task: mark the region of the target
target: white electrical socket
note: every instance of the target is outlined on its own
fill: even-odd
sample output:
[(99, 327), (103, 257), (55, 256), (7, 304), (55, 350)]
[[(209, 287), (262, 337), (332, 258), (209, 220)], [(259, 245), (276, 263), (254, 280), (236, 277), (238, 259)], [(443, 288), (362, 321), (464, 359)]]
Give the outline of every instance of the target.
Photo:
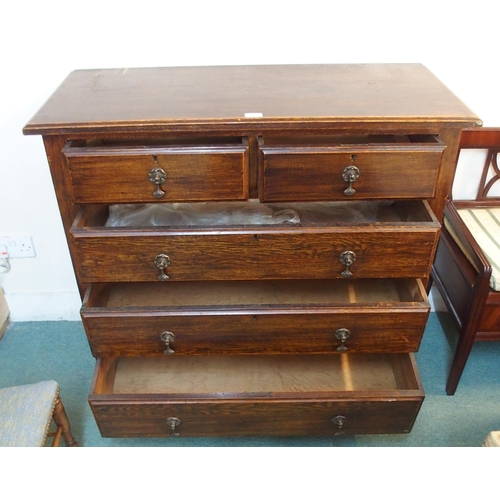
[(36, 257), (36, 253), (31, 236), (25, 236), (21, 237), (0, 237), (0, 244), (6, 247), (8, 255), (8, 258), (31, 258)]

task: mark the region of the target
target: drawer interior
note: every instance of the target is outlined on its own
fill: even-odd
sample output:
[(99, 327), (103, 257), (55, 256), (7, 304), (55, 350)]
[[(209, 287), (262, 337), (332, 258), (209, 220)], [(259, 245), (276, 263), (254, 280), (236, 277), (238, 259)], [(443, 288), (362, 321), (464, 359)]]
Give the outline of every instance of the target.
[(111, 231), (123, 228), (166, 228), (257, 227), (318, 227), (347, 226), (365, 224), (381, 224), (390, 225), (406, 223), (439, 225), (426, 202), (418, 200), (404, 201), (340, 202), (325, 202), (262, 204), (254, 201), (243, 202), (182, 203), (102, 205), (89, 205), (82, 207), (74, 223), (74, 228), (93, 227), (105, 227)]
[(255, 305), (262, 309), (273, 307), (299, 305), (306, 307), (330, 307), (341, 305), (394, 304), (407, 303), (426, 303), (426, 294), (420, 281), (409, 279), (368, 279), (351, 281), (331, 280), (267, 280), (259, 281), (171, 282), (94, 284), (88, 289), (83, 307), (129, 308), (140, 307), (205, 307), (209, 308), (220, 307), (226, 308)]
[(150, 147), (175, 146), (206, 146), (241, 145), (245, 139), (240, 136), (198, 136), (194, 135), (190, 137), (170, 135), (166, 137), (130, 138), (92, 138), (70, 141), (65, 145), (64, 152), (68, 155), (76, 154), (95, 149), (95, 152), (101, 152), (107, 149), (113, 150), (126, 149), (141, 149)]
[(282, 134), (278, 135), (266, 134), (265, 138), (261, 139), (261, 143), (271, 147), (278, 146), (332, 146), (373, 145), (413, 145), (417, 144), (442, 146), (442, 142), (437, 136), (429, 134), (368, 134), (364, 135), (360, 134), (317, 134), (313, 135), (301, 134)]
[(272, 398), (308, 396), (335, 392), (416, 390), (420, 389), (411, 354), (344, 354), (338, 355), (228, 356), (185, 356), (177, 358), (126, 357), (101, 359), (94, 386), (94, 393), (103, 395), (164, 394), (175, 396), (219, 397), (230, 394), (232, 398), (264, 397), (272, 394)]

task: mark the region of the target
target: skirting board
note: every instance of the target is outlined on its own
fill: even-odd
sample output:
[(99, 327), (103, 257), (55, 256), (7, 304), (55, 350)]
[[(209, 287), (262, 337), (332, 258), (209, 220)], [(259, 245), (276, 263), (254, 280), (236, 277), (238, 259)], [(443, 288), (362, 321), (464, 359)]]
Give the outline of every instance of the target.
[(77, 321), (81, 320), (80, 313), (81, 301), (78, 292), (38, 293), (6, 293), (6, 298), (10, 311), (10, 321), (14, 322), (31, 321), (56, 321), (60, 320)]
[(0, 339), (1, 339), (4, 333), (8, 323), (9, 317), (9, 309), (6, 301), (4, 292), (2, 288), (0, 288)]
[[(32, 293), (18, 293), (6, 294), (6, 298), (10, 309), (10, 320), (14, 322), (29, 321), (56, 321), (60, 320), (77, 321), (81, 320), (79, 311), (81, 306), (80, 298), (77, 292), (61, 292), (59, 293), (44, 293), (40, 294)], [(429, 297), (432, 311), (445, 311), (446, 309), (439, 293), (433, 288)]]

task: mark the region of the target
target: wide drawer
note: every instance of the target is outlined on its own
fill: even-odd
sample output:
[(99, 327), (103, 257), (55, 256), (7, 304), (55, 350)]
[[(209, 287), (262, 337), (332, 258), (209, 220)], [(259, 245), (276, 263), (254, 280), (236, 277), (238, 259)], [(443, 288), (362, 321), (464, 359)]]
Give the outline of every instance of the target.
[(100, 282), (216, 280), (368, 278), (424, 278), (428, 276), (440, 227), (426, 201), (411, 201), (381, 206), (373, 221), (361, 223), (355, 218), (336, 219), (335, 212), (321, 211), (321, 218), (310, 221), (306, 217), (298, 224), (246, 226), (134, 227), (105, 227), (108, 207), (83, 206), (71, 230), (78, 256), (79, 271), (84, 282)]
[(248, 198), (248, 146), (246, 138), (220, 140), (219, 144), (215, 140), (193, 143), (166, 144), (161, 141), (137, 143), (103, 141), (91, 142), (73, 141), (68, 143), (63, 150), (71, 177), (76, 203), (161, 202), (219, 200), (244, 200)]
[(263, 281), (140, 283), (95, 284), (89, 286), (81, 312), (94, 357), (145, 356), (297, 354), (311, 354), (353, 352), (409, 352), (418, 350), (430, 308), (421, 281), (410, 280), (299, 280)]
[(377, 136), (291, 137), (265, 138), (260, 140), (259, 155), (260, 181), (259, 198), (264, 202), (292, 201), (338, 200), (347, 198), (362, 199), (374, 199), (387, 198), (392, 199), (429, 198), (433, 197), (442, 153), (446, 146), (434, 135), (410, 135), (408, 136)]
[(98, 358), (89, 401), (101, 433), (105, 437), (204, 436), (282, 436), (378, 433), (405, 433), (411, 430), (424, 397), (423, 390), (412, 354), (386, 355), (343, 354), (339, 356), (329, 355), (295, 356), (208, 356), (157, 358)]

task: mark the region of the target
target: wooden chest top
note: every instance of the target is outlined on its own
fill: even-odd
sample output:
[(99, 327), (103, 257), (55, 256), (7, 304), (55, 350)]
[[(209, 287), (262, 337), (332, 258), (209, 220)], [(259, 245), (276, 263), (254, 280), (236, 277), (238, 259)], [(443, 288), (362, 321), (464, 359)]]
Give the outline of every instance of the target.
[(287, 65), (154, 68), (128, 69), (82, 70), (72, 72), (24, 129), (24, 134), (40, 134), (44, 135), (95, 132), (146, 132), (223, 127), (227, 128), (250, 129), (255, 126), (281, 127), (299, 122), (302, 127), (309, 122), (330, 126), (336, 123), (374, 123), (381, 122), (412, 123), (417, 122), (480, 123), (479, 119), (422, 64), (348, 64), (342, 65)]

